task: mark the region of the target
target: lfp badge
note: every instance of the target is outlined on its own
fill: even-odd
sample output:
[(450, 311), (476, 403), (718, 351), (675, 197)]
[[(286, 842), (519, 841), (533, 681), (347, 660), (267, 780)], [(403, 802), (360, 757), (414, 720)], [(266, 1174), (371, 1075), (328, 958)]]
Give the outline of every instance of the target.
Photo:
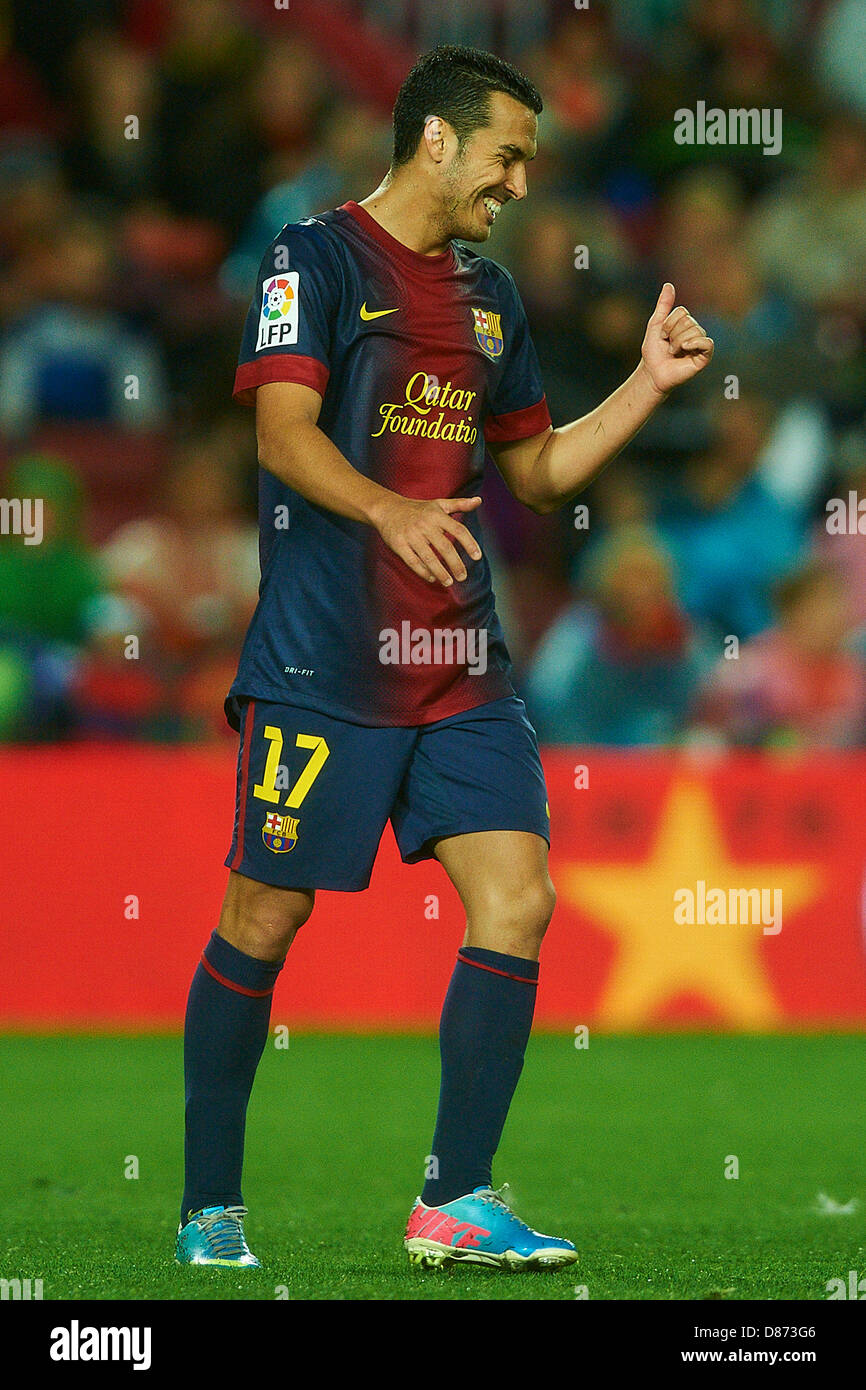
[(289, 272), (283, 275), (266, 278), (262, 287), (262, 303), (260, 312), (256, 345), (256, 351), (296, 343), (298, 339), (298, 325), (299, 319), (298, 304), (299, 272)]
[(262, 838), (267, 848), (274, 852), (286, 852), (294, 848), (298, 837), (298, 819), (289, 815), (281, 816), (276, 813), (269, 813), (266, 818), (262, 830)]
[(501, 324), (501, 315), (495, 312), (472, 308), (476, 340), (484, 353), (493, 360), (502, 354), (504, 343)]

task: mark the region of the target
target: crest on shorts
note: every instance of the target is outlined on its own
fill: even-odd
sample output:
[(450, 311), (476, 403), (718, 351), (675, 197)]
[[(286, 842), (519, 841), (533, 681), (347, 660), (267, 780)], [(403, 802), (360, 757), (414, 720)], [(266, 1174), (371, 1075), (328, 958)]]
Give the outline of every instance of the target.
[(501, 314), (476, 308), (472, 308), (476, 340), (484, 353), (490, 358), (494, 359), (500, 356), (503, 350), (504, 340), (502, 335)]
[(276, 813), (270, 813), (266, 816), (262, 831), (262, 838), (267, 848), (276, 853), (289, 851), (294, 848), (298, 837), (298, 819), (289, 815), (282, 816)]

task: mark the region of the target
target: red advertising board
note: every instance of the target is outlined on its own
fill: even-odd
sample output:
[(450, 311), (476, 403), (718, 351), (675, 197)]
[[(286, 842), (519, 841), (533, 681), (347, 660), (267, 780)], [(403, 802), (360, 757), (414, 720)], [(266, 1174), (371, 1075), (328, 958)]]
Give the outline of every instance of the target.
[[(694, 1026), (746, 1030), (864, 1026), (866, 1019), (864, 900), (866, 755), (814, 757), (739, 755), (701, 762), (682, 755), (556, 749), (545, 752), (552, 822), (551, 870), (559, 900), (543, 952), (536, 1021), (545, 1028), (635, 1030)], [(4, 750), (0, 756), (3, 829), (0, 851), (2, 962), (0, 1026), (7, 1028), (175, 1028), (181, 1025), (188, 983), (202, 946), (218, 918), (233, 811), (234, 761), (230, 751), (74, 746)], [(368, 891), (358, 894), (321, 893), (290, 954), (275, 994), (274, 1016), (296, 1027), (433, 1028), (464, 927), (460, 903), (438, 863), (403, 866), (388, 828)]]

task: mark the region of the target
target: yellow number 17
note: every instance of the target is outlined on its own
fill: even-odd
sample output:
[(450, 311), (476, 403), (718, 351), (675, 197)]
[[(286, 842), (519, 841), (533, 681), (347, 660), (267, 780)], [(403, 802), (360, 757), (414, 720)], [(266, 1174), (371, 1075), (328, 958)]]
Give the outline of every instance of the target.
[[(298, 734), (295, 741), (297, 747), (312, 750), (308, 763), (294, 785), (285, 801), (285, 805), (293, 809), (300, 806), (320, 772), (331, 751), (323, 737), (304, 734)], [(270, 745), (268, 750), (262, 782), (253, 787), (254, 796), (272, 803), (279, 803), (280, 792), (275, 785), (284, 741), (282, 732), (277, 726), (266, 726), (263, 733)]]

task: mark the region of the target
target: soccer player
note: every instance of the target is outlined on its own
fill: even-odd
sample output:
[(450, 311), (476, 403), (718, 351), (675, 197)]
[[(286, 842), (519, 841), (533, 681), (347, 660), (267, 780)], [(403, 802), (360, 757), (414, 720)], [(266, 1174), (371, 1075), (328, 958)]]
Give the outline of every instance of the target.
[(648, 324), (639, 363), (624, 384), (586, 417), (553, 429), (524, 310), (510, 273), (464, 244), (485, 242), (497, 217), (515, 215), (535, 152), (540, 93), (518, 70), (489, 53), (448, 46), (421, 56), (400, 89), (394, 110), (394, 160), (380, 187), (368, 197), (285, 227), (266, 253), (243, 338), (234, 396), (255, 407), (260, 472), (261, 590), (225, 710), (240, 735), (236, 817), (224, 907), (192, 981), (185, 1023), (186, 1174), (176, 1255), (181, 1263), (257, 1266), (244, 1234), (241, 1171), (247, 1102), (269, 1029), (271, 994), (294, 936), (313, 911), (316, 888), (354, 892), (366, 888), (381, 835), (390, 817), (404, 862), (438, 858), (462, 899), (467, 923), (440, 1019), (441, 1091), (425, 1184), (410, 1213), (404, 1245), (416, 1265), (456, 1260), (523, 1269), (564, 1265), (578, 1257), (571, 1241), (530, 1230), (492, 1185), (492, 1162), (520, 1073), (532, 1022), (540, 946), (555, 903), (548, 870), (549, 814), (535, 735), (512, 685), (477, 516), (485, 449), (490, 451), (515, 498), (538, 513), (551, 513), (578, 493), (628, 442), (670, 391), (708, 365), (714, 346), (666, 283)]

